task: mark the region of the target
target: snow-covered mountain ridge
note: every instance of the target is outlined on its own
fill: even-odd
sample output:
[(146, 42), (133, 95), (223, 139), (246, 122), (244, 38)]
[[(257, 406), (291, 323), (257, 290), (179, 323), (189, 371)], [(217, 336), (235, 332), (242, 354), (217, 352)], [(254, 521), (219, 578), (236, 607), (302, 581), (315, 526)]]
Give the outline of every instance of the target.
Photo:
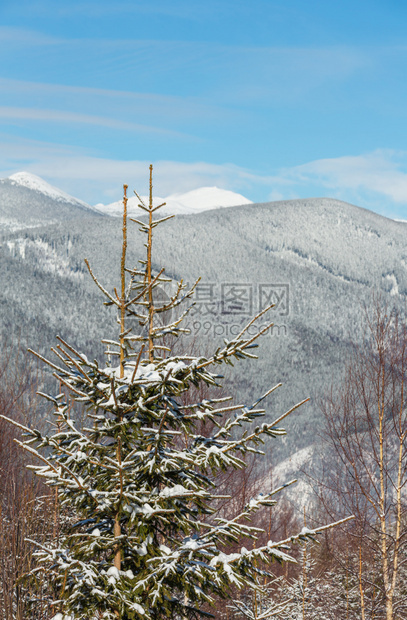
[[(154, 197), (153, 201), (155, 206), (164, 203), (163, 212), (173, 214), (188, 214), (197, 213), (211, 209), (229, 207), (250, 204), (254, 204), (250, 200), (238, 193), (216, 187), (204, 187), (184, 193), (178, 193), (172, 194), (165, 198), (158, 197)], [(107, 205), (99, 204), (95, 205), (95, 208), (108, 215), (113, 216), (118, 216), (122, 214), (123, 204), (121, 200)], [(139, 213), (138, 203), (140, 202), (136, 196), (129, 197), (127, 208), (130, 215), (135, 215)], [(148, 204), (148, 197), (141, 196), (142, 200)]]
[(0, 180), (0, 230), (12, 232), (26, 228), (33, 228), (59, 221), (73, 219), (77, 217), (103, 217), (103, 215), (91, 206), (82, 201), (51, 185), (39, 177), (28, 172), (20, 172)]
[(57, 201), (70, 202), (73, 204), (79, 204), (87, 208), (94, 208), (84, 202), (78, 199), (53, 186), (41, 178), (31, 173), (22, 171), (8, 177), (8, 179), (13, 184), (19, 185), (43, 194)]
[[(28, 172), (18, 172), (4, 179), (0, 179), (0, 228), (11, 231), (15, 231), (27, 227), (34, 227), (72, 217), (78, 217), (78, 207), (81, 211), (81, 215), (88, 214), (114, 216), (121, 216), (123, 207), (122, 199), (106, 205), (101, 203), (92, 206), (52, 185), (40, 177)], [(154, 197), (154, 205), (165, 203), (162, 213), (180, 215), (198, 213), (212, 209), (253, 204), (249, 199), (238, 193), (216, 187), (203, 187), (184, 193), (175, 193), (165, 197)], [(131, 217), (139, 214), (138, 204), (140, 200), (135, 196), (130, 196), (128, 202), (128, 212)], [(142, 200), (148, 203), (148, 197), (142, 196)]]

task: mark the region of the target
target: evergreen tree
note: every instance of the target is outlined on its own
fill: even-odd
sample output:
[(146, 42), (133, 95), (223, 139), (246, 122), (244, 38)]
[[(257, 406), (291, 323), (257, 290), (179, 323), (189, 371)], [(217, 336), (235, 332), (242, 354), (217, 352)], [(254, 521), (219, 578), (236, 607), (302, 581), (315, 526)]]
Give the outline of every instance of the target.
[[(51, 367), (59, 383), (87, 409), (89, 425), (81, 430), (75, 421), (65, 395), (45, 396), (53, 405), (56, 431), (49, 435), (20, 425), (25, 435), (21, 446), (42, 462), (30, 468), (50, 486), (58, 489), (60, 502), (75, 513), (75, 523), (58, 542), (37, 546), (38, 571), (45, 572), (59, 594), (54, 602), (54, 620), (87, 619), (121, 619), (196, 618), (208, 615), (202, 608), (217, 596), (227, 597), (231, 587), (258, 587), (259, 565), (274, 561), (290, 561), (286, 546), (299, 538), (312, 537), (316, 531), (305, 530), (289, 539), (231, 553), (227, 550), (242, 537), (256, 538), (260, 530), (250, 525), (250, 517), (261, 508), (275, 504), (274, 496), (280, 489), (264, 493), (250, 500), (242, 513), (230, 518), (216, 516), (217, 491), (214, 482), (217, 471), (244, 467), (243, 456), (248, 453), (263, 454), (260, 447), (265, 437), (278, 437), (286, 433), (278, 425), (297, 405), (271, 423), (251, 424), (266, 414), (260, 403), (277, 388), (272, 388), (250, 406), (229, 404), (230, 398), (210, 398), (189, 404), (182, 404), (182, 398), (192, 386), (206, 385), (216, 389), (221, 378), (214, 370), (219, 365), (254, 356), (257, 336), (249, 337), (246, 330), (269, 309), (257, 315), (232, 341), (226, 341), (209, 357), (194, 357), (187, 353), (174, 355), (165, 344), (165, 338), (178, 336), (183, 332), (182, 321), (188, 309), (166, 326), (160, 319), (192, 296), (181, 281), (169, 303), (157, 307), (155, 293), (165, 279), (162, 270), (154, 276), (152, 266), (152, 238), (154, 228), (168, 218), (156, 220), (152, 197), (152, 170), (150, 166), (150, 198), (148, 206), (140, 199), (140, 209), (146, 218), (135, 221), (146, 236), (146, 257), (136, 269), (126, 267), (127, 235), (127, 185), (124, 192), (123, 235), (120, 290), (109, 293), (98, 280), (86, 260), (90, 274), (107, 299), (105, 304), (117, 307), (119, 328), (118, 341), (104, 341), (107, 348), (107, 362), (92, 361), (61, 338), (53, 351), (58, 359), (54, 362), (37, 355)], [(210, 430), (208, 434), (197, 433), (206, 423)], [(140, 329), (132, 330), (132, 324), (139, 324)]]

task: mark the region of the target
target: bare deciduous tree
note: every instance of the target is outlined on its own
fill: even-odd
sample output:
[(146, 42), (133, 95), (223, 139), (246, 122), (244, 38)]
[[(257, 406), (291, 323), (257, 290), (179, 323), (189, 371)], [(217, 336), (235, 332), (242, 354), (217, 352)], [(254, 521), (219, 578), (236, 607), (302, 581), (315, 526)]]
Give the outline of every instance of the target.
[[(372, 312), (365, 311), (366, 337), (363, 347), (354, 345), (347, 366), (342, 387), (325, 402), (326, 433), (330, 448), (330, 459), (325, 472), (322, 495), (326, 507), (331, 515), (352, 512), (357, 517), (353, 527), (353, 549), (360, 562), (353, 562), (359, 569), (361, 611), (368, 617), (384, 617), (388, 620), (401, 619), (405, 602), (399, 578), (404, 559), (407, 536), (405, 489), (407, 481), (407, 426), (406, 403), (407, 359), (407, 328), (399, 312), (385, 307), (376, 298)], [(371, 570), (373, 562), (377, 562), (374, 576)], [(366, 607), (369, 602), (370, 612)]]
[[(0, 617), (5, 620), (24, 620), (34, 613), (37, 620), (42, 620), (49, 616), (43, 583), (38, 587), (33, 583), (24, 582), (24, 576), (32, 567), (32, 546), (26, 539), (33, 536), (42, 537), (50, 526), (49, 515), (53, 508), (53, 502), (48, 490), (37, 480), (30, 473), (25, 467), (27, 460), (13, 440), (21, 434), (0, 418)], [(30, 424), (35, 410), (35, 396), (36, 378), (35, 373), (18, 346), (7, 346), (3, 344), (0, 356), (0, 414), (8, 416), (22, 423)]]

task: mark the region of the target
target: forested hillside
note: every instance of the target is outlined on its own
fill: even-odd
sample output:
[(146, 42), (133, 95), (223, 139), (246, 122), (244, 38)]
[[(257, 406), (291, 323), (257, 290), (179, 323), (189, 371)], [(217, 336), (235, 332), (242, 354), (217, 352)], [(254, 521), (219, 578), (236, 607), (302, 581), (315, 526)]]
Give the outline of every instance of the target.
[[(314, 440), (315, 425), (320, 418), (317, 401), (342, 374), (349, 341), (360, 341), (362, 307), (370, 304), (373, 291), (381, 291), (384, 297), (403, 306), (407, 291), (407, 250), (405, 238), (406, 224), (390, 220), (354, 206), (328, 199), (309, 199), (215, 210), (190, 216), (177, 216), (158, 232), (153, 267), (158, 271), (163, 264), (169, 276), (191, 282), (201, 276), (196, 299), (197, 305), (188, 320), (191, 330), (190, 342), (221, 341), (233, 334), (247, 317), (270, 301), (277, 303), (272, 315), (275, 326), (264, 339), (256, 365), (246, 372), (246, 367), (237, 368), (232, 377), (238, 396), (253, 395), (273, 381), (283, 381), (276, 400), (279, 407), (287, 407), (304, 396), (311, 396), (311, 402), (292, 423), (291, 445), (301, 449)], [(1, 251), (3, 269), (0, 274), (3, 336), (21, 336), (26, 343), (44, 350), (53, 344), (54, 333), (61, 333), (76, 343), (92, 343), (109, 334), (109, 311), (101, 306), (83, 260), (89, 258), (96, 274), (103, 274), (104, 285), (111, 290), (118, 280), (111, 259), (120, 255), (120, 225), (118, 219), (92, 215), (90, 219), (60, 217), (59, 223), (11, 232), (3, 228)], [(129, 224), (129, 262), (135, 265), (143, 250), (143, 241), (136, 224)], [(170, 286), (163, 294), (171, 294)], [(101, 354), (100, 346), (93, 354)]]

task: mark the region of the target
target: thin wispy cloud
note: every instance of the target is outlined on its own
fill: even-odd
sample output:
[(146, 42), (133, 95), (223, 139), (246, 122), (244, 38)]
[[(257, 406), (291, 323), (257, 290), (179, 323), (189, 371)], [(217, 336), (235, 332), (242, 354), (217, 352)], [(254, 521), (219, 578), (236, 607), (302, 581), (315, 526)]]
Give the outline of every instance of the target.
[(51, 84), (22, 80), (0, 78), (0, 91), (2, 95), (2, 101), (19, 101), (23, 97), (29, 100), (52, 101), (57, 105), (72, 110), (76, 108), (83, 110), (87, 108), (107, 109), (110, 115), (117, 113), (123, 118), (123, 114), (128, 117), (148, 113), (150, 117), (155, 114), (162, 119), (176, 119), (180, 118), (200, 120), (219, 119), (224, 120), (226, 115), (224, 109), (215, 103), (203, 102), (195, 97), (184, 97), (155, 93), (96, 88), (68, 85), (61, 83)]
[[(208, 0), (198, 3), (187, 0), (157, 0), (153, 3), (148, 0), (139, 0), (135, 2), (120, 0), (114, 3), (110, 2), (72, 0), (68, 3), (56, 3), (51, 0), (38, 0), (34, 3), (26, 0), (23, 3), (25, 13), (35, 16), (46, 16), (51, 10), (56, 16), (67, 17), (81, 17), (94, 19), (106, 17), (131, 16), (150, 16), (155, 17), (159, 16), (175, 18), (192, 22), (197, 22), (229, 15), (231, 11), (235, 14), (251, 15), (256, 9), (259, 13), (267, 10), (270, 0), (257, 0), (256, 6), (234, 0)], [(274, 10), (277, 14), (281, 12), (281, 7), (275, 5)]]
[(108, 3), (76, 0), (72, 0), (68, 3), (55, 4), (52, 0), (43, 0), (34, 2), (24, 2), (24, 8), (29, 14), (38, 16), (47, 15), (51, 10), (58, 16), (79, 16), (93, 18), (108, 16), (127, 15), (136, 15), (141, 14), (171, 16), (184, 19), (197, 20), (209, 14), (216, 6), (214, 0), (207, 0), (207, 2), (196, 5), (187, 0), (173, 0), (169, 2), (166, 0), (157, 0), (153, 3), (145, 0), (139, 0), (136, 2), (124, 1), (120, 1), (113, 3)]
[(94, 125), (124, 131), (130, 131), (138, 133), (158, 134), (169, 137), (186, 138), (193, 138), (181, 133), (160, 128), (133, 123), (105, 117), (101, 117), (93, 115), (79, 114), (71, 112), (47, 109), (23, 108), (8, 107), (0, 106), (0, 119), (21, 120), (51, 122), (69, 124), (77, 124)]
[(54, 45), (62, 43), (62, 39), (41, 32), (36, 30), (27, 29), (16, 27), (0, 26), (0, 49), (7, 46), (16, 47), (21, 46), (38, 47)]

